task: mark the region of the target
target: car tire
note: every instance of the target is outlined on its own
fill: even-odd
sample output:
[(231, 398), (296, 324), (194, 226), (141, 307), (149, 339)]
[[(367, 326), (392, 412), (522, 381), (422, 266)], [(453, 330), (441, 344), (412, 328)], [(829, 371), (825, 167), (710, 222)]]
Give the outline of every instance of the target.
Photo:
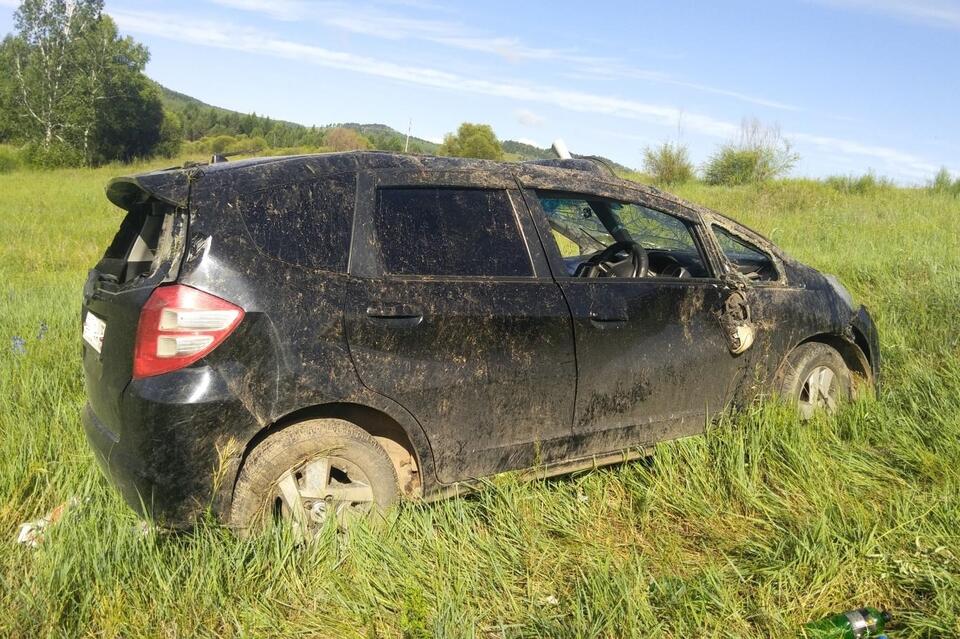
[[(357, 517), (384, 511), (397, 502), (400, 495), (397, 474), (387, 453), (372, 436), (353, 424), (340, 419), (314, 419), (293, 424), (268, 436), (249, 453), (240, 471), (235, 487), (228, 522), (241, 536), (264, 530), (281, 519), (289, 522), (295, 535), (302, 538), (313, 537), (331, 515), (336, 517), (339, 528), (344, 529)], [(299, 502), (301, 509), (290, 508)]]
[(806, 420), (812, 418), (816, 412), (824, 410), (829, 414), (835, 413), (840, 403), (851, 400), (852, 394), (852, 378), (851, 373), (839, 352), (827, 344), (816, 342), (808, 342), (799, 346), (790, 353), (783, 366), (779, 388), (781, 395), (797, 407), (802, 418)]

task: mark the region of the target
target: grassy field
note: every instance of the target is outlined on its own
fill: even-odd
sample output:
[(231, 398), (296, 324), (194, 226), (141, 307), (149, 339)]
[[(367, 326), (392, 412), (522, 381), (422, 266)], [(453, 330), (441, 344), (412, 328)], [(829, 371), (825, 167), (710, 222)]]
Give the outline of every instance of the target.
[[(878, 398), (849, 406), (837, 417), (804, 424), (776, 406), (761, 406), (713, 428), (704, 436), (658, 446), (653, 460), (527, 485), (502, 477), (480, 494), (435, 505), (406, 505), (388, 522), (356, 528), (346, 540), (331, 534), (302, 550), (281, 534), (241, 542), (211, 523), (188, 535), (139, 534), (135, 518), (98, 472), (78, 422), (83, 395), (79, 356), (80, 285), (121, 220), (101, 193), (107, 178), (129, 168), (0, 174), (0, 636), (441, 637), (797, 637), (802, 622), (865, 604), (889, 607), (899, 625), (891, 637), (960, 637), (960, 199), (889, 187), (851, 195), (814, 182), (790, 181), (760, 187), (716, 188), (694, 184), (678, 189), (681, 195), (721, 210), (767, 234), (799, 259), (840, 276), (858, 299), (872, 308), (882, 336), (884, 385)], [(73, 496), (81, 500), (35, 549), (13, 544), (17, 526)]]

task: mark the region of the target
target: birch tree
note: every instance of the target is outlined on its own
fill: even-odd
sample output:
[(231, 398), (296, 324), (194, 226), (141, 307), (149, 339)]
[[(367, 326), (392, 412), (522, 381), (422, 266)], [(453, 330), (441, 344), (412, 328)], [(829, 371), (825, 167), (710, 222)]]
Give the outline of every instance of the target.
[(15, 33), (7, 37), (0, 46), (0, 57), (12, 71), (5, 86), (0, 87), (7, 95), (0, 98), (0, 105), (10, 111), (4, 126), (22, 141), (28, 142), (41, 158), (52, 158), (53, 163), (93, 163), (148, 154), (151, 146), (158, 143), (163, 114), (157, 90), (141, 73), (149, 57), (146, 48), (129, 38), (119, 38), (115, 24), (103, 11), (103, 0), (23, 0), (14, 17)]
[(82, 94), (84, 80), (79, 60), (85, 37), (96, 25), (102, 14), (102, 0), (25, 0), (13, 16), (17, 35), (8, 37), (4, 44), (11, 48), (14, 82), (14, 103), (17, 107), (21, 128), (27, 139), (38, 142), (45, 151), (56, 143), (73, 147), (77, 136), (92, 118), (87, 97)]

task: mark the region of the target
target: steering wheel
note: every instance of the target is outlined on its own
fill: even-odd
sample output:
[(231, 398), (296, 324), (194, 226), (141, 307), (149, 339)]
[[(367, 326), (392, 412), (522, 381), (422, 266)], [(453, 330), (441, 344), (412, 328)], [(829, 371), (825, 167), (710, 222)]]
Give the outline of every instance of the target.
[(632, 266), (632, 271), (630, 277), (637, 278), (646, 276), (649, 268), (649, 259), (647, 253), (636, 241), (619, 241), (612, 244), (579, 265), (574, 273), (576, 277), (615, 277), (619, 274), (614, 270), (615, 266), (624, 260), (613, 260), (618, 253), (625, 251), (629, 252)]

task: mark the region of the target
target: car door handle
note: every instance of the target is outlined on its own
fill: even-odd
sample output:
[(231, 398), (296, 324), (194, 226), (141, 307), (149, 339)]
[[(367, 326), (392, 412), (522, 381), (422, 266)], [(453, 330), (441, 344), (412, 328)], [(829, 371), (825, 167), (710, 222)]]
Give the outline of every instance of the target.
[(589, 315), (590, 322), (594, 327), (602, 329), (609, 328), (615, 328), (623, 325), (627, 323), (628, 319), (625, 314), (617, 313), (609, 313), (591, 312)]
[(384, 305), (369, 306), (366, 310), (366, 314), (369, 319), (373, 321), (405, 326), (415, 326), (420, 324), (423, 319), (423, 314), (421, 310), (413, 306), (404, 304), (388, 304)]

